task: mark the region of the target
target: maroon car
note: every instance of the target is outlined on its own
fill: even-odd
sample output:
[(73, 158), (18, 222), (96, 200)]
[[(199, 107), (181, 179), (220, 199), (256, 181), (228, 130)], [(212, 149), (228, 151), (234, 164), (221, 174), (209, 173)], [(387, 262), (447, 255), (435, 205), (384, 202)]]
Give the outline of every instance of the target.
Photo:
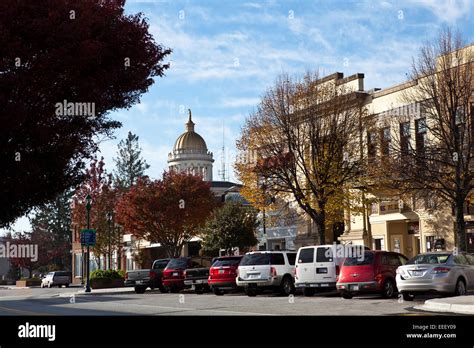
[(185, 287), (184, 283), (185, 275), (185, 271), (188, 267), (189, 262), (189, 258), (185, 257), (180, 258), (175, 258), (170, 260), (166, 267), (163, 271), (162, 276), (162, 283), (165, 288), (166, 289), (173, 293), (179, 292)]
[(337, 281), (336, 288), (343, 298), (348, 299), (352, 298), (354, 294), (367, 293), (379, 293), (386, 298), (394, 297), (397, 290), (395, 278), (397, 268), (407, 262), (407, 258), (403, 255), (395, 252), (381, 251), (365, 251), (362, 257), (350, 257), (345, 259), (340, 271)]
[(213, 263), (210, 269), (208, 281), (208, 285), (216, 295), (223, 295), (225, 291), (230, 290), (234, 290), (238, 289), (236, 284), (237, 270), (240, 262), (243, 256), (224, 256), (215, 258)]

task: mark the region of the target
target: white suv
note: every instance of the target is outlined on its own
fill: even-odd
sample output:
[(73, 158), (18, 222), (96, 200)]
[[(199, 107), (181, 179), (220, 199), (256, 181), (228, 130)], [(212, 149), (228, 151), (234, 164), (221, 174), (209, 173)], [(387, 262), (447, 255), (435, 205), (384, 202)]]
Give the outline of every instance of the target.
[(296, 256), (296, 252), (282, 251), (255, 251), (246, 253), (240, 263), (238, 270), (238, 274), (236, 281), (237, 286), (244, 288), (248, 296), (256, 296), (259, 290), (267, 289), (278, 290), (281, 294), (286, 295), (293, 294), (295, 290), (293, 276)]

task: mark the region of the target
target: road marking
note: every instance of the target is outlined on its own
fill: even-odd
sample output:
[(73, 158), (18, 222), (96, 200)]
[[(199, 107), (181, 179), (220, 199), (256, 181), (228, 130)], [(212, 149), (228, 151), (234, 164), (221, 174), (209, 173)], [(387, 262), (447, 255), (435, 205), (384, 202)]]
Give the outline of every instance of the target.
[(8, 312), (19, 313), (17, 314), (28, 315), (36, 315), (34, 316), (40, 315), (40, 316), (44, 315), (49, 316), (53, 315), (53, 314), (42, 312), (36, 312), (23, 310), (0, 306), (0, 310), (4, 310)]

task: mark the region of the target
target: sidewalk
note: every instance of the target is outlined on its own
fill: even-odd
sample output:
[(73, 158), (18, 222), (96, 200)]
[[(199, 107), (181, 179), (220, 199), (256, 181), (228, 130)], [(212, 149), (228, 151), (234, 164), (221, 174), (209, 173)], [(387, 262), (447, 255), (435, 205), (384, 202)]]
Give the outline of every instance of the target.
[(420, 306), (415, 306), (414, 309), (433, 312), (455, 313), (460, 314), (469, 314), (474, 315), (474, 295), (465, 296), (451, 297), (441, 298), (426, 300), (424, 304)]

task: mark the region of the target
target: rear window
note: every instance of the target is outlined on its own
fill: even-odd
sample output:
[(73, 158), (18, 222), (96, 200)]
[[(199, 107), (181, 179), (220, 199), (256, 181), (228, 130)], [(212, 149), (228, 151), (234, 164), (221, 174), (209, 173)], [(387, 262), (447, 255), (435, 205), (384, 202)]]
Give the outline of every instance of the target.
[(317, 248), (316, 255), (316, 262), (332, 262), (333, 260), (333, 256), (332, 249), (327, 247), (320, 247), (322, 248)]
[(446, 263), (450, 255), (451, 254), (421, 254), (411, 259), (406, 263), (407, 265), (414, 264), (442, 264)]
[(242, 258), (226, 258), (222, 259), (217, 259), (212, 265), (212, 267), (217, 267), (234, 266), (238, 266)]
[(287, 253), (287, 255), (288, 261), (290, 265), (295, 265), (296, 257), (296, 253)]
[(253, 265), (270, 265), (270, 254), (266, 253), (256, 253), (252, 254), (248, 254), (244, 256), (240, 264), (240, 265), (244, 266)]
[(312, 263), (314, 260), (314, 248), (308, 248), (306, 249), (301, 249), (299, 253), (298, 263)]
[(185, 258), (176, 258), (178, 259), (174, 259), (170, 260), (166, 268), (187, 268), (188, 260)]
[(167, 264), (168, 266), (169, 260), (165, 260), (167, 261), (163, 261), (155, 262), (153, 266), (153, 269), (162, 269), (166, 268)]
[(370, 265), (374, 263), (374, 253), (371, 253), (365, 252), (363, 258), (354, 257), (346, 258), (344, 262), (344, 266), (355, 266)]
[(68, 272), (55, 272), (55, 276), (60, 276), (65, 277), (63, 276), (68, 276), (71, 274)]
[(284, 257), (282, 253), (274, 253), (276, 254), (271, 254), (271, 264), (276, 265), (283, 265), (285, 264)]

